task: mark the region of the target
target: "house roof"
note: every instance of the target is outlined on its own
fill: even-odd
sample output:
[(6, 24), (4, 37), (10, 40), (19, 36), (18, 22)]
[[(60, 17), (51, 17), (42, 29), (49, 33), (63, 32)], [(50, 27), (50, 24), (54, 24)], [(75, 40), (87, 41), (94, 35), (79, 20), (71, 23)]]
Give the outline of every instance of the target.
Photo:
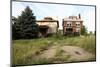
[(69, 22), (67, 21), (71, 22), (69, 21), (74, 22), (72, 21), (79, 22), (83, 22), (82, 18), (81, 20), (81, 15), (80, 14), (77, 16), (70, 16), (66, 18), (63, 19), (63, 21), (62, 25), (63, 25), (65, 20), (66, 21)]
[(37, 22), (58, 22), (58, 20), (55, 20), (51, 17), (43, 17), (45, 18), (41, 20), (37, 20)]
[(78, 19), (63, 19), (63, 21), (82, 21), (84, 20)]
[(78, 16), (70, 16), (68, 17), (63, 19), (63, 21), (84, 21)]
[(38, 23), (39, 22), (57, 22), (57, 26), (59, 27), (59, 21), (57, 20), (55, 20), (51, 17), (44, 17), (44, 19), (35, 21)]

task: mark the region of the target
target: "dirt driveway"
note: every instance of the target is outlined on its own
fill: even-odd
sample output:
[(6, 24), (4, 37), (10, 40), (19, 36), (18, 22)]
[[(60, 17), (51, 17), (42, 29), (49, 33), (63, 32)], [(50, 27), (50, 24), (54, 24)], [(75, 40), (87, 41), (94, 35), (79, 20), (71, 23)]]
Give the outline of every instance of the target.
[[(95, 57), (96, 56), (91, 53), (84, 50), (84, 49), (77, 46), (51, 46), (53, 47), (49, 47), (47, 50), (43, 51), (43, 53), (39, 56), (42, 58), (54, 58), (56, 54), (58, 48), (59, 49), (63, 51), (63, 53), (61, 53), (65, 56), (71, 55), (70, 56), (67, 61), (69, 62), (72, 61), (86, 61), (90, 59)], [(62, 57), (63, 57), (64, 56), (62, 56)]]

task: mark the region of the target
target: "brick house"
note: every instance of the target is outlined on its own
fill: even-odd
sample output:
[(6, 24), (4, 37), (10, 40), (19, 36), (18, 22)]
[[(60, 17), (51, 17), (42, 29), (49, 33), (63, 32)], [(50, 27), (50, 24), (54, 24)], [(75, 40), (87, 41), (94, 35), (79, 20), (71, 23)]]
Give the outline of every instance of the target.
[(80, 35), (82, 27), (83, 27), (83, 20), (81, 19), (81, 15), (80, 14), (77, 16), (69, 16), (68, 18), (64, 18), (63, 21), (63, 25), (62, 23), (63, 27), (63, 34), (66, 35), (72, 34), (76, 35)]
[(44, 19), (42, 20), (37, 20), (36, 22), (39, 26), (39, 31), (40, 31), (39, 35), (42, 36), (46, 36), (50, 34), (56, 33), (58, 30), (59, 24), (58, 20), (54, 20), (53, 18), (49, 17), (44, 17)]

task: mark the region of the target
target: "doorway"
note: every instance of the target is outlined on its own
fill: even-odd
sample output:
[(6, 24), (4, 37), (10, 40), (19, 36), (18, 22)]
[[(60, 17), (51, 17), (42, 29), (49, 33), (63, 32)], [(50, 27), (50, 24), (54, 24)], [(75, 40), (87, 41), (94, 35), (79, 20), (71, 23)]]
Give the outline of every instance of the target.
[(49, 27), (45, 25), (41, 25), (40, 27), (39, 25), (39, 31), (42, 37), (46, 37), (48, 33), (47, 32)]

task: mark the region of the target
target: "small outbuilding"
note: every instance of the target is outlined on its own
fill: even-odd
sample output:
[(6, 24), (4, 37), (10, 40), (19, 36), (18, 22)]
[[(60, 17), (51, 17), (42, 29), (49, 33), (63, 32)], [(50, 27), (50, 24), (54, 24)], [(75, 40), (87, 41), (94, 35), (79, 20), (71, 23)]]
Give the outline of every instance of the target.
[(39, 35), (41, 36), (45, 36), (44, 37), (57, 32), (58, 30), (59, 24), (58, 20), (55, 20), (51, 17), (46, 17), (42, 20), (37, 20), (36, 22), (39, 26), (39, 33), (40, 31)]

